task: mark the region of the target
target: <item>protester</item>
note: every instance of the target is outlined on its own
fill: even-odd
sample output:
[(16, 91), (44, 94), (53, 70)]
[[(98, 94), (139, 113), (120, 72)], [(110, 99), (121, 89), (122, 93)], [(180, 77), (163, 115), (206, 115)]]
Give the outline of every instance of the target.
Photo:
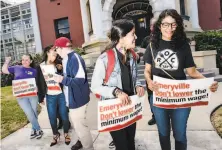
[[(133, 22), (129, 20), (125, 19), (114, 21), (113, 25), (110, 32), (110, 37), (111, 43), (103, 53), (98, 57), (93, 74), (91, 84), (91, 88), (92, 92), (96, 94), (101, 96), (101, 100), (116, 98), (119, 98), (122, 102), (122, 103), (126, 105), (130, 103), (130, 96), (136, 94), (140, 96), (144, 96), (144, 89), (138, 79), (137, 66), (137, 58), (135, 52), (131, 50), (135, 47), (135, 42), (136, 38), (135, 31), (135, 26)], [(136, 123), (120, 130), (110, 132), (111, 135), (117, 150), (135, 150), (135, 143)], [(108, 51), (112, 51), (115, 56), (115, 63), (114, 68), (107, 82), (105, 84), (104, 81), (106, 75), (106, 71), (108, 63)]]
[(76, 132), (79, 139), (76, 144), (72, 146), (71, 150), (77, 150), (83, 148), (87, 150), (93, 150), (93, 143), (91, 134), (87, 124), (86, 119), (87, 107), (89, 102), (90, 96), (90, 92), (88, 83), (85, 63), (81, 56), (80, 56), (74, 51), (73, 51), (71, 42), (68, 38), (62, 37), (61, 37), (56, 40), (54, 45), (58, 54), (63, 58), (63, 76), (59, 75), (56, 76), (55, 79), (58, 82), (63, 84), (64, 86), (64, 90), (65, 96), (68, 101), (68, 105), (70, 110), (70, 117), (73, 124)]
[(58, 69), (59, 64), (61, 64), (61, 62), (57, 62), (60, 60), (56, 60), (57, 56), (57, 54), (51, 46), (44, 48), (43, 61), (37, 68), (37, 75), (36, 79), (37, 83), (39, 100), (40, 103), (44, 104), (44, 98), (46, 98), (46, 104), (51, 127), (52, 127), (53, 136), (53, 140), (50, 145), (51, 146), (52, 146), (56, 145), (58, 140), (60, 137), (60, 133), (58, 132), (57, 125), (57, 111), (59, 111), (63, 124), (65, 142), (68, 146), (71, 140), (69, 134), (68, 136), (69, 125), (69, 121), (65, 98), (61, 85), (53, 80), (53, 74), (60, 73), (61, 73), (61, 68)]
[[(141, 48), (147, 48), (148, 45), (150, 40), (150, 35), (146, 37), (145, 37), (143, 41), (142, 40)], [(148, 125), (152, 125), (156, 124), (156, 122), (152, 109), (151, 104), (150, 107), (152, 114), (152, 118), (148, 121)], [(151, 33), (153, 31), (153, 27), (156, 21), (156, 18), (152, 18), (150, 21), (150, 29)], [(152, 93), (152, 92), (148, 87), (147, 83), (146, 82), (146, 86), (148, 94), (148, 98), (149, 104), (151, 100), (150, 97)], [(144, 65), (147, 63), (144, 61), (148, 59), (146, 58), (148, 55), (147, 53), (149, 52), (146, 50), (143, 56), (144, 64)]]
[[(162, 12), (154, 26), (154, 28), (151, 34), (150, 44), (147, 48), (148, 53), (147, 54), (146, 64), (145, 71), (145, 76), (148, 86), (151, 91), (155, 91), (158, 90), (158, 86), (152, 81), (153, 75), (159, 76), (164, 78), (168, 78), (178, 80), (186, 80), (186, 75), (183, 69), (185, 69), (188, 75), (193, 78), (198, 79), (204, 78), (205, 77), (196, 70), (191, 51), (190, 47), (186, 39), (187, 39), (184, 30), (183, 20), (176, 10), (172, 9), (167, 9)], [(186, 134), (187, 122), (191, 109), (191, 108), (166, 109), (153, 106), (153, 101), (151, 100), (152, 110), (153, 110), (157, 125), (159, 134), (160, 143), (162, 150), (171, 150), (170, 138), (171, 124), (172, 126), (173, 133), (175, 140), (175, 150), (187, 150), (187, 138)], [(214, 82), (210, 88), (212, 92), (216, 91), (218, 87), (218, 83)], [(163, 58), (165, 63), (163, 66), (157, 58)], [(173, 58), (177, 57), (179, 59), (170, 59), (169, 54), (175, 55)], [(151, 99), (154, 97), (151, 94)]]
[[(29, 121), (32, 125), (32, 129), (30, 137), (32, 139), (34, 138), (39, 139), (42, 137), (43, 133), (38, 122), (38, 115), (37, 111), (38, 103), (38, 97), (36, 96), (30, 96), (26, 97), (21, 97), (17, 98), (18, 103), (26, 115)], [(5, 58), (5, 62), (2, 68), (2, 72), (6, 74), (14, 74), (14, 80), (27, 79), (36, 77), (36, 69), (34, 68), (34, 64), (32, 56), (30, 54), (26, 54), (22, 56), (22, 65), (18, 65), (9, 67), (9, 63), (11, 59), (11, 57), (7, 57)]]

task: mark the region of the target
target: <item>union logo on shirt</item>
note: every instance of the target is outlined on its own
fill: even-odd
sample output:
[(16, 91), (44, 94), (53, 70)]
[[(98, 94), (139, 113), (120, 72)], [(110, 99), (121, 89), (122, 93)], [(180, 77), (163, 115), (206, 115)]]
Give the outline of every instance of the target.
[(29, 71), (27, 71), (25, 72), (29, 75), (33, 75), (33, 72)]
[(179, 65), (179, 61), (177, 56), (176, 53), (177, 52), (175, 52), (170, 49), (164, 49), (166, 50), (159, 51), (155, 59), (156, 68), (161, 68), (165, 70), (177, 70)]

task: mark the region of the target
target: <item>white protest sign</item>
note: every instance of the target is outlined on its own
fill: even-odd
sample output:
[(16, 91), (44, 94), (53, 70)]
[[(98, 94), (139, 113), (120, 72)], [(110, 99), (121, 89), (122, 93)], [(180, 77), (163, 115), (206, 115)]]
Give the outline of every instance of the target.
[(141, 97), (139, 97), (136, 95), (132, 96), (130, 96), (132, 103), (128, 105), (122, 105), (121, 101), (118, 99), (114, 99), (99, 101), (98, 104), (98, 128), (99, 132), (114, 131), (124, 128), (134, 123), (142, 118), (143, 111), (144, 107), (144, 102), (145, 96)]
[(55, 71), (55, 66), (53, 65), (40, 65), (43, 75), (47, 85), (47, 88), (51, 94), (56, 92), (56, 93), (58, 92), (60, 93), (62, 91), (60, 87), (59, 83), (57, 83), (54, 79), (55, 73), (56, 69)]
[(153, 81), (157, 83), (159, 87), (158, 91), (154, 92), (153, 93), (153, 105), (157, 107), (169, 109), (184, 108), (195, 106), (208, 105), (209, 100), (211, 95), (210, 89), (209, 88), (214, 81), (214, 78), (195, 79), (189, 80), (175, 80), (167, 79), (156, 76), (154, 76)]
[(33, 96), (37, 96), (37, 90), (35, 78), (29, 78), (27, 79), (14, 80), (12, 81), (12, 85), (13, 95), (16, 97), (24, 97)]

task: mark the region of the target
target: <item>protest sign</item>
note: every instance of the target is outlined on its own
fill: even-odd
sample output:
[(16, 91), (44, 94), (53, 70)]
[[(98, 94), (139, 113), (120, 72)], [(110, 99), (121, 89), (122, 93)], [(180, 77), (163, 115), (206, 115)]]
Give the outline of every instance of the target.
[(142, 118), (142, 115), (144, 107), (144, 102), (145, 96), (141, 97), (139, 97), (136, 95), (132, 96), (130, 96), (132, 103), (128, 105), (122, 105), (121, 101), (118, 99), (113, 99), (101, 101), (98, 102), (98, 128), (99, 132), (111, 131), (115, 131), (126, 127), (134, 123)]
[(196, 79), (190, 80), (175, 80), (167, 79), (156, 76), (154, 76), (153, 81), (156, 82), (159, 88), (158, 91), (153, 92), (153, 104), (154, 106), (168, 109), (185, 108), (194, 106), (207, 105), (210, 98), (211, 93), (209, 88), (215, 79), (213, 78)]
[(22, 97), (33, 96), (37, 96), (37, 90), (35, 78), (30, 78), (26, 79), (14, 80), (12, 82), (13, 95), (16, 97)]
[(40, 65), (43, 75), (47, 85), (47, 90), (48, 88), (49, 92), (61, 92), (61, 89), (59, 83), (58, 83), (54, 80), (55, 72), (56, 70), (54, 65)]

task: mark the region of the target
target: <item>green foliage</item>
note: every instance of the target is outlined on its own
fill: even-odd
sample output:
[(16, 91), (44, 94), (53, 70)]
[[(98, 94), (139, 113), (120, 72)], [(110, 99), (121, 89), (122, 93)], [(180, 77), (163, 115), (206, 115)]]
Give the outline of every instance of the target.
[(222, 30), (220, 31), (208, 31), (200, 33), (196, 35), (195, 35), (194, 39), (196, 42), (196, 51), (214, 50), (217, 50), (221, 55), (222, 53)]
[(38, 53), (33, 55), (32, 56), (34, 61), (36, 65), (40, 64), (41, 63), (43, 59), (42, 54)]
[[(19, 129), (25, 126), (28, 122), (27, 118), (25, 114), (18, 104), (16, 99), (12, 94), (12, 87), (10, 86), (2, 88), (1, 89), (1, 139), (5, 137)], [(38, 113), (39, 113), (41, 109), (39, 106), (38, 109)]]
[(85, 53), (83, 49), (79, 47), (75, 48), (73, 48), (74, 51), (80, 55), (85, 55)]
[(196, 51), (202, 51), (213, 50), (217, 50), (217, 54), (216, 58), (217, 66), (218, 68), (222, 68), (222, 30), (219, 30), (215, 31), (206, 31), (198, 34), (194, 36), (194, 40), (196, 41)]

